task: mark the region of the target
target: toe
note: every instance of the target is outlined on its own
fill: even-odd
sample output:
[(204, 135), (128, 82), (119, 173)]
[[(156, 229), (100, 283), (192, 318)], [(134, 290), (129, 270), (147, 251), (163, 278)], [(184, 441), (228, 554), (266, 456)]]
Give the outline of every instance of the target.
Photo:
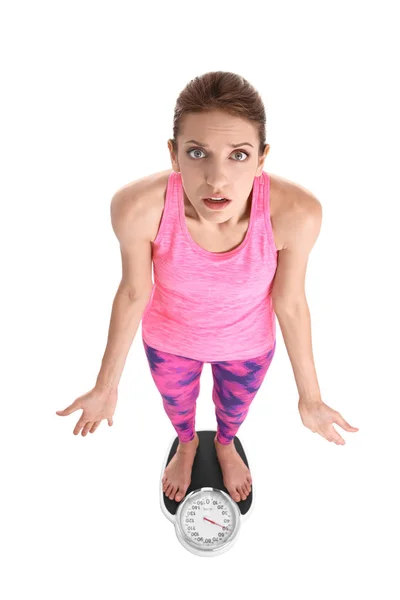
[(175, 498), (175, 500), (179, 502), (185, 495), (190, 484), (190, 482), (179, 486), (179, 489)]
[(171, 500), (173, 499), (176, 491), (176, 488), (175, 487), (171, 487), (171, 491), (169, 495), (168, 495)]
[(234, 489), (233, 496), (232, 494), (234, 500), (238, 502), (239, 500), (240, 502), (240, 494), (235, 490)]

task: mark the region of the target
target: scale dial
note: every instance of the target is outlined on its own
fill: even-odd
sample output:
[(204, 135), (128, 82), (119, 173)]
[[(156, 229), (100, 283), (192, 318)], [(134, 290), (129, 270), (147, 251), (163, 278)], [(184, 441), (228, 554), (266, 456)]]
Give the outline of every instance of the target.
[(221, 490), (210, 487), (204, 487), (192, 492), (182, 500), (177, 511), (175, 524), (177, 536), (182, 545), (195, 554), (202, 555), (213, 555), (224, 552), (231, 545), (238, 533), (240, 525), (240, 511), (236, 502), (227, 494)]

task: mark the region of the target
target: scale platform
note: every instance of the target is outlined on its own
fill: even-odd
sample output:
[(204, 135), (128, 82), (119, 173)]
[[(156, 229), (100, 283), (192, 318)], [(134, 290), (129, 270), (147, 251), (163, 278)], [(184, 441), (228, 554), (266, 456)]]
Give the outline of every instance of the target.
[[(216, 435), (216, 430), (195, 430), (199, 438), (199, 443), (193, 465), (192, 469), (191, 482), (187, 490), (184, 498), (178, 502), (166, 496), (163, 490), (162, 478), (166, 467), (172, 459), (176, 452), (179, 442), (178, 436), (174, 437), (172, 442), (167, 452), (166, 458), (162, 467), (160, 479), (160, 502), (163, 513), (170, 521), (175, 522), (175, 516), (179, 506), (190, 493), (205, 487), (223, 491), (231, 497), (223, 482), (223, 478), (222, 471), (219, 464), (214, 444), (214, 439)], [(251, 491), (245, 500), (235, 501), (239, 509), (242, 521), (249, 516), (253, 505), (254, 487), (254, 478), (252, 472), (252, 480)], [(235, 436), (234, 441), (235, 448), (251, 472), (244, 449), (238, 437)]]

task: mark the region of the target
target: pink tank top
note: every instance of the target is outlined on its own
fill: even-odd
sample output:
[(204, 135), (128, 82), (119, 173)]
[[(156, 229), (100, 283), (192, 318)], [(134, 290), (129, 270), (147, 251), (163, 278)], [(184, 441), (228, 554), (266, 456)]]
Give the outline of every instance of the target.
[(150, 346), (156, 349), (205, 362), (248, 359), (257, 357), (270, 350), (275, 342), (276, 325), (271, 296), (272, 285), (276, 270), (278, 253), (274, 241), (270, 217), (270, 179), (266, 171), (254, 178), (249, 226), (245, 238), (239, 246), (227, 252), (210, 252), (198, 245), (191, 236), (186, 223), (181, 173), (172, 171), (169, 176), (164, 209), (159, 230), (152, 246), (153, 254), (154, 282), (151, 297), (142, 316), (142, 339)]

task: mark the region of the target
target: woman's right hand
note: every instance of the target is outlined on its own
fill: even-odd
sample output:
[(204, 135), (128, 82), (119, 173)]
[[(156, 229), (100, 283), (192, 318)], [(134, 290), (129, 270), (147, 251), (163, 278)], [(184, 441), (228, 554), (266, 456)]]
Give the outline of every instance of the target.
[(78, 435), (83, 428), (82, 436), (85, 436), (89, 431), (93, 434), (103, 419), (107, 419), (109, 427), (113, 425), (113, 417), (118, 397), (118, 392), (116, 388), (112, 390), (104, 388), (99, 388), (95, 386), (92, 390), (82, 396), (78, 397), (72, 404), (63, 410), (55, 412), (60, 416), (66, 416), (79, 409), (83, 409), (82, 414), (73, 431), (74, 435)]

